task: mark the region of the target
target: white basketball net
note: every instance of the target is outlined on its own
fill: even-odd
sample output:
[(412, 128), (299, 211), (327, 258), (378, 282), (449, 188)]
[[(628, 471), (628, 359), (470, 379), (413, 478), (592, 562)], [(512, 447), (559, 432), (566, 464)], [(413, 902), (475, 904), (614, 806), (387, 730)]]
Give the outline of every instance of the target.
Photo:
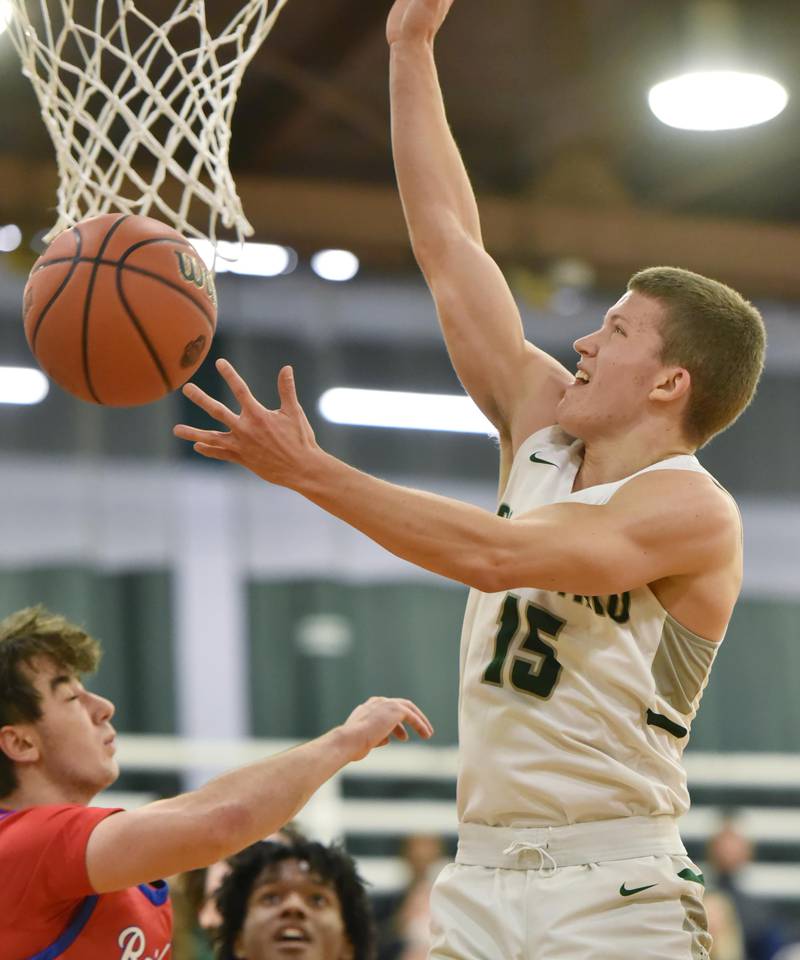
[[(218, 224), (234, 231), (239, 242), (254, 232), (244, 214), (229, 166), (231, 121), (243, 72), (271, 29), (286, 0), (249, 0), (217, 36), (211, 36), (206, 24), (205, 0), (180, 0), (169, 17), (156, 22), (138, 8), (135, 0), (96, 0), (91, 4), (73, 0), (11, 0), (10, 34), (22, 60), (24, 74), (31, 80), (56, 150), (59, 176), (58, 219), (47, 239), (88, 216), (113, 211), (149, 215), (169, 222), (184, 234), (216, 240)], [(157, 0), (151, 6), (167, 7), (167, 0)]]

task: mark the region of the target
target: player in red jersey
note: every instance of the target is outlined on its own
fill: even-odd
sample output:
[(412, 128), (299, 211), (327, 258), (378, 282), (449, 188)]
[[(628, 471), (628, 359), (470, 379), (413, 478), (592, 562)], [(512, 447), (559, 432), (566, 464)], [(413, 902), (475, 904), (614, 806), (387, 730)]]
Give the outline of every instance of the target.
[(91, 800), (118, 777), (112, 702), (84, 688), (80, 677), (95, 670), (100, 654), (98, 642), (68, 621), (39, 607), (20, 611), (0, 622), (0, 874), (3, 898), (0, 913), (0, 958), (6, 960), (164, 960), (170, 952), (172, 920), (166, 883), (152, 878), (169, 876), (220, 860), (271, 833), (290, 820), (321, 784), (350, 761), (360, 759), (393, 736), (406, 740), (405, 723), (427, 739), (433, 731), (426, 717), (408, 700), (373, 698), (356, 708), (344, 724), (293, 750), (224, 774), (199, 789), (128, 812), (89, 807)]

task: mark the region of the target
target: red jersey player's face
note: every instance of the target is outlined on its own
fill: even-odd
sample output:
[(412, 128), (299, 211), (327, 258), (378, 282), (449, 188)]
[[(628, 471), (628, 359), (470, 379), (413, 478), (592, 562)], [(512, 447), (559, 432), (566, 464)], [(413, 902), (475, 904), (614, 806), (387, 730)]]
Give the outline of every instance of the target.
[(664, 309), (658, 301), (634, 291), (628, 291), (607, 313), (600, 329), (576, 341), (573, 348), (580, 354), (578, 366), (589, 380), (578, 379), (567, 388), (557, 410), (558, 423), (571, 435), (590, 441), (628, 432), (661, 410), (664, 405), (653, 406), (649, 398), (652, 390), (659, 383), (666, 370), (659, 358), (662, 345), (660, 329)]
[(63, 802), (86, 803), (117, 779), (119, 770), (115, 755), (115, 731), (110, 722), (115, 710), (110, 701), (86, 690), (77, 677), (48, 657), (38, 657), (32, 663), (34, 684), (41, 697), (42, 716), (34, 725), (39, 745), (38, 771), (52, 792), (61, 796)]
[(334, 887), (311, 872), (307, 863), (289, 858), (269, 867), (255, 883), (249, 897), (243, 926), (236, 942), (236, 955), (243, 960), (342, 960), (352, 960), (353, 950), (346, 933), (340, 901)]

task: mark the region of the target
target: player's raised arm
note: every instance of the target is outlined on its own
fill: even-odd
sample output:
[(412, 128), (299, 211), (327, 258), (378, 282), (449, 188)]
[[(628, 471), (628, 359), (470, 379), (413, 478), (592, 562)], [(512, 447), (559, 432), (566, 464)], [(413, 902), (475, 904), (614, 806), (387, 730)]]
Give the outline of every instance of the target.
[(94, 828), (87, 847), (86, 859), (89, 881), (98, 893), (112, 892), (218, 861), (271, 834), (293, 818), (322, 784), (348, 763), (364, 758), (372, 749), (388, 742), (390, 738), (409, 739), (405, 724), (426, 739), (434, 732), (423, 712), (409, 700), (375, 697), (355, 709), (345, 723), (321, 737), (284, 753), (222, 775), (200, 789), (132, 811), (109, 816)]
[(390, 47), (390, 77), (393, 153), (399, 188), (414, 253), (433, 294), (450, 356), (462, 383), (505, 440), (516, 444), (540, 427), (554, 422), (555, 408), (571, 376), (557, 361), (525, 340), (518, 308), (499, 268), (483, 246), (478, 209), (465, 167), (448, 125), (433, 53), (434, 40), (454, 0), (396, 0), (388, 18), (387, 37)]

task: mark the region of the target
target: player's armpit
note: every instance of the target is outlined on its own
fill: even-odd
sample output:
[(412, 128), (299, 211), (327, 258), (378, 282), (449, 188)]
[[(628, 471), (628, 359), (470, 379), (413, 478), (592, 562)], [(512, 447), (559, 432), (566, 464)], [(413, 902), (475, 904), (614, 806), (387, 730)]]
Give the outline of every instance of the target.
[(618, 594), (662, 580), (723, 569), (738, 553), (741, 535), (739, 515), (732, 498), (703, 475), (688, 471), (665, 470), (651, 472), (627, 482), (604, 506), (571, 502), (547, 505), (511, 522), (503, 557), (493, 557), (498, 569), (494, 585), (497, 590), (526, 586), (585, 595)]

